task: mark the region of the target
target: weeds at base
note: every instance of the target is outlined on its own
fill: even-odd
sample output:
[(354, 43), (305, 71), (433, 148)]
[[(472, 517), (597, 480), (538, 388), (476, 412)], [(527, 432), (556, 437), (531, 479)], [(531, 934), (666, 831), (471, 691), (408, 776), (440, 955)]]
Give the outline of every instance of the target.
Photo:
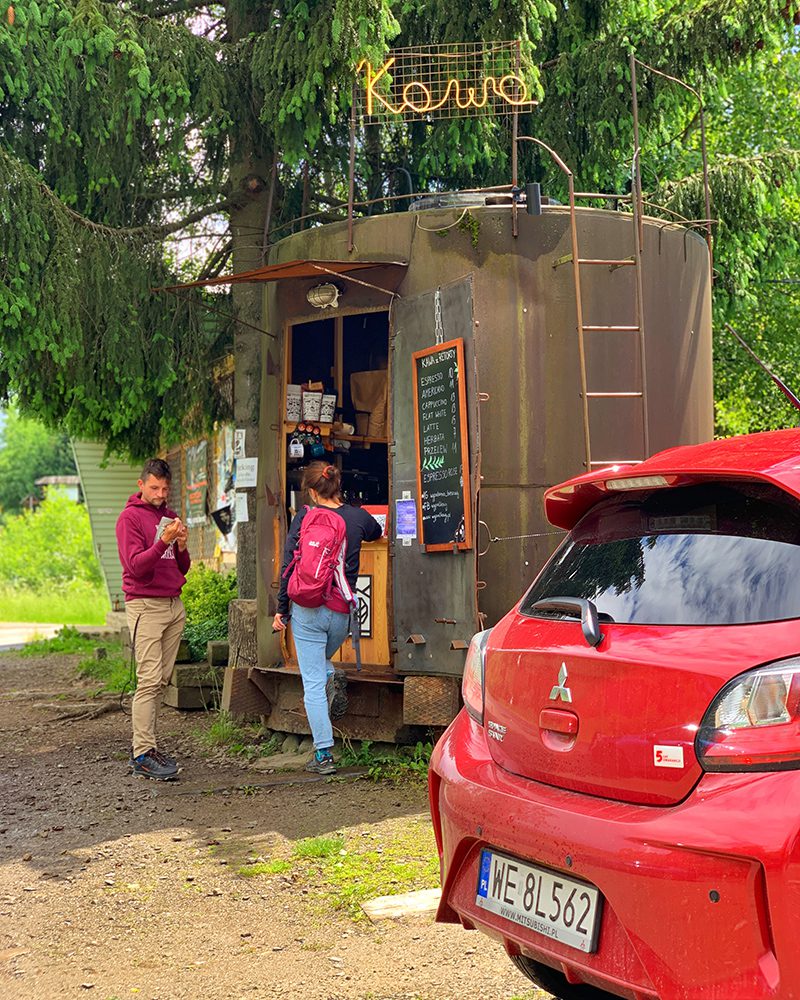
[(389, 781), (395, 783), (421, 784), (426, 782), (433, 746), (431, 742), (418, 742), (413, 746), (399, 746), (392, 750), (374, 750), (372, 741), (367, 740), (361, 741), (359, 748), (349, 739), (345, 737), (338, 763), (343, 767), (353, 766), (365, 768), (369, 779), (375, 781)]

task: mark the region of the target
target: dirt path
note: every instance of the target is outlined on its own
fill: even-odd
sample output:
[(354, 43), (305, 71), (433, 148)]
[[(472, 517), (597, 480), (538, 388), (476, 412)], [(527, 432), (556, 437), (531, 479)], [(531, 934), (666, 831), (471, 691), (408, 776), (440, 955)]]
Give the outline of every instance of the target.
[[(87, 685), (75, 679), (73, 657), (24, 658), (0, 653), (0, 995), (6, 1000), (45, 1000), (83, 996), (109, 1000), (137, 997), (147, 1000), (283, 998), (317, 1000), (416, 1000), (542, 998), (512, 966), (498, 945), (480, 935), (420, 918), (370, 924), (351, 897), (373, 883), (403, 890), (431, 884), (431, 844), (424, 790), (351, 780), (259, 788), (270, 776), (209, 758), (199, 736), (210, 720), (201, 713), (162, 712), (163, 745), (179, 754), (186, 767), (178, 784), (155, 784), (127, 774), (128, 717), (118, 712), (76, 722), (54, 722), (65, 706), (87, 697)], [(298, 841), (314, 837), (335, 848), (333, 858), (299, 858)]]

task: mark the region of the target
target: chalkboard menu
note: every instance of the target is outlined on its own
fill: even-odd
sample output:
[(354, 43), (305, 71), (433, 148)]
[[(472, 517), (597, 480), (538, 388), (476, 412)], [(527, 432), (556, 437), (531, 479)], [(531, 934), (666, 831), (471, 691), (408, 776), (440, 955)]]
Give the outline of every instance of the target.
[(457, 339), (412, 354), (415, 405), (414, 407), (417, 451), (418, 502), (421, 541), (428, 551), (472, 548), (472, 534), (466, 408), (465, 377), (463, 340)]

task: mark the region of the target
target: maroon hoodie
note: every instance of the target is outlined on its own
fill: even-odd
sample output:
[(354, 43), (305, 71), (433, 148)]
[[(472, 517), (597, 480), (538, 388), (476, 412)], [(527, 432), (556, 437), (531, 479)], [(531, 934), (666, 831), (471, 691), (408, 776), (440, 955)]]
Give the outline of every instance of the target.
[(191, 563), (188, 550), (180, 551), (175, 542), (167, 544), (162, 539), (156, 539), (157, 528), (162, 517), (174, 518), (178, 516), (164, 504), (156, 507), (143, 500), (138, 492), (130, 497), (116, 524), (116, 534), (120, 559), (123, 569), (123, 589), (126, 599), (179, 596)]

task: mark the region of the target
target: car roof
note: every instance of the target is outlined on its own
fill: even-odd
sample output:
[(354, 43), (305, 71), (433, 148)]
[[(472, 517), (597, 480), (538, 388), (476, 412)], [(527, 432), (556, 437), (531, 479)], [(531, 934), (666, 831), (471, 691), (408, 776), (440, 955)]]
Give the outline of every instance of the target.
[(667, 478), (661, 487), (643, 485), (638, 495), (664, 486), (683, 485), (703, 481), (741, 478), (769, 482), (800, 499), (800, 427), (721, 439), (703, 444), (676, 447), (656, 454), (642, 463), (610, 466), (573, 478), (545, 491), (545, 509), (549, 521), (560, 528), (571, 529), (587, 511), (612, 493), (605, 484), (609, 481), (654, 476)]

